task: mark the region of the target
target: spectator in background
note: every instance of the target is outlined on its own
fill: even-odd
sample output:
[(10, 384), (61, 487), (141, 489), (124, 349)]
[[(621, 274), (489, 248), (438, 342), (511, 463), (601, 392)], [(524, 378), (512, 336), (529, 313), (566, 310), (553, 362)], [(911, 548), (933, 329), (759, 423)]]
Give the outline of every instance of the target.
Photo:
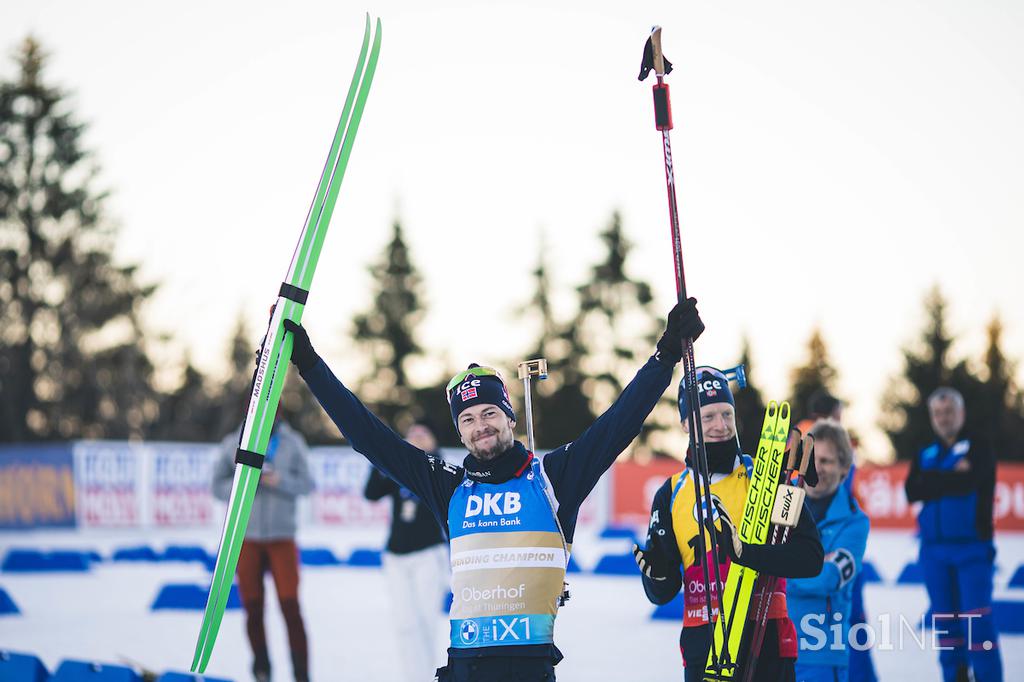
[[(412, 493), (372, 466), (364, 492), (366, 499), (375, 500), (390, 496), (392, 503), (391, 525), (383, 562), (390, 592), (404, 680), (425, 679), (425, 672), (440, 667), (444, 662), (437, 656), (442, 640), (438, 637), (443, 601), (449, 589), (449, 558), (446, 538), (431, 511)], [(423, 420), (412, 425), (405, 434), (405, 440), (431, 456), (443, 460), (432, 426)]]
[(996, 467), (992, 450), (979, 436), (964, 431), (965, 407), (962, 395), (954, 389), (943, 386), (932, 393), (927, 401), (932, 427), (938, 439), (923, 448), (912, 461), (905, 487), (908, 500), (923, 502), (918, 518), (921, 542), (919, 562), (922, 567), (940, 647), (939, 657), (944, 681), (952, 682), (969, 679), (968, 668), (973, 669), (975, 682), (1002, 682), (1002, 668), (992, 610), (992, 597), (995, 548), (993, 542), (993, 502)]
[[(247, 616), (246, 628), (253, 655), (252, 671), (256, 682), (265, 682), (271, 680), (269, 656), (264, 626), (264, 575), (268, 569), (273, 579), (281, 611), (285, 619), (291, 653), (295, 682), (308, 682), (308, 644), (298, 599), (299, 563), (295, 539), (297, 497), (311, 492), (315, 486), (308, 467), (308, 449), (304, 438), (280, 419), (275, 425), (270, 438), (259, 483), (237, 565), (237, 573), (240, 596)], [(239, 428), (221, 442), (221, 454), (214, 468), (213, 493), (218, 499), (227, 500), (231, 491), (235, 467), (235, 453), (239, 440)]]
[[(869, 527), (868, 517), (860, 509), (844, 482), (852, 466), (853, 449), (846, 431), (834, 419), (823, 419), (816, 422), (810, 432), (814, 437), (814, 461), (819, 480), (816, 486), (807, 488), (806, 505), (815, 519), (825, 554), (823, 570), (815, 577), (788, 580), (789, 612), (798, 629), (800, 637), (800, 650), (796, 666), (796, 679), (800, 682), (847, 682), (851, 649), (848, 640), (855, 577), (860, 573)], [(843, 647), (834, 647), (831, 627), (841, 622)]]
[[(808, 400), (808, 408), (809, 416), (799, 422), (796, 427), (803, 433), (810, 433), (815, 423), (822, 419), (831, 419), (841, 424), (844, 403), (822, 387), (812, 393)], [(850, 682), (878, 682), (871, 654), (872, 647), (852, 649), (849, 653), (848, 677)], [(852, 590), (849, 627), (866, 623), (867, 619), (863, 601), (864, 575), (863, 571), (857, 570)], [(854, 450), (849, 472), (844, 481), (844, 485), (849, 493), (853, 494), (856, 471), (856, 439), (848, 433), (846, 433)]]

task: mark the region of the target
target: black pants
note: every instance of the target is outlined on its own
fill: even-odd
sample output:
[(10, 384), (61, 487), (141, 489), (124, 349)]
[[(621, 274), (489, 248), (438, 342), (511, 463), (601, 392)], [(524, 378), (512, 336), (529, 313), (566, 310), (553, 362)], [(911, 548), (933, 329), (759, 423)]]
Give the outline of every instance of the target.
[(479, 657), (477, 658), (450, 658), (447, 666), (437, 671), (437, 682), (555, 682), (554, 663), (548, 658), (510, 657)]

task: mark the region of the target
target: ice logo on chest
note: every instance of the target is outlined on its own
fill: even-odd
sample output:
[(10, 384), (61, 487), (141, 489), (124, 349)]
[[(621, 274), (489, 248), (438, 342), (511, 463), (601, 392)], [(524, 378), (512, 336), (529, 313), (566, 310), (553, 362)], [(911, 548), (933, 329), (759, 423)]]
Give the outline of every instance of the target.
[(480, 515), (486, 516), (491, 515), (506, 515), (518, 513), (521, 509), (520, 493), (515, 492), (486, 493), (482, 495), (468, 495), (465, 517), (470, 517)]

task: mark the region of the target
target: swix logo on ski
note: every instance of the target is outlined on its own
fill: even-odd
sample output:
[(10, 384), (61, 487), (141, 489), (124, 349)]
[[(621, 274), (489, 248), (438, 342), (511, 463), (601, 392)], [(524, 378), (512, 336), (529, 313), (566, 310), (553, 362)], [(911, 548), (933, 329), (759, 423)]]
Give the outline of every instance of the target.
[(474, 494), (468, 496), (465, 513), (465, 517), (496, 515), (500, 516), (518, 513), (522, 508), (520, 493), (516, 492), (499, 492), (497, 493), (485, 493), (481, 496)]
[(718, 391), (722, 390), (722, 385), (719, 379), (707, 379), (701, 382), (698, 382), (698, 391), (710, 397), (716, 396)]

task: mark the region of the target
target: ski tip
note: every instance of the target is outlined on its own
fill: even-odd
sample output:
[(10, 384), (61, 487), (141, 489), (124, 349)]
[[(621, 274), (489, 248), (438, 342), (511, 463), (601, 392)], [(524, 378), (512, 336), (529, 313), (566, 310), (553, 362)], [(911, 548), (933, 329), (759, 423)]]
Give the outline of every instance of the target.
[(779, 411), (780, 417), (784, 419), (788, 419), (790, 415), (790, 407), (789, 403), (784, 401), (779, 407)]

